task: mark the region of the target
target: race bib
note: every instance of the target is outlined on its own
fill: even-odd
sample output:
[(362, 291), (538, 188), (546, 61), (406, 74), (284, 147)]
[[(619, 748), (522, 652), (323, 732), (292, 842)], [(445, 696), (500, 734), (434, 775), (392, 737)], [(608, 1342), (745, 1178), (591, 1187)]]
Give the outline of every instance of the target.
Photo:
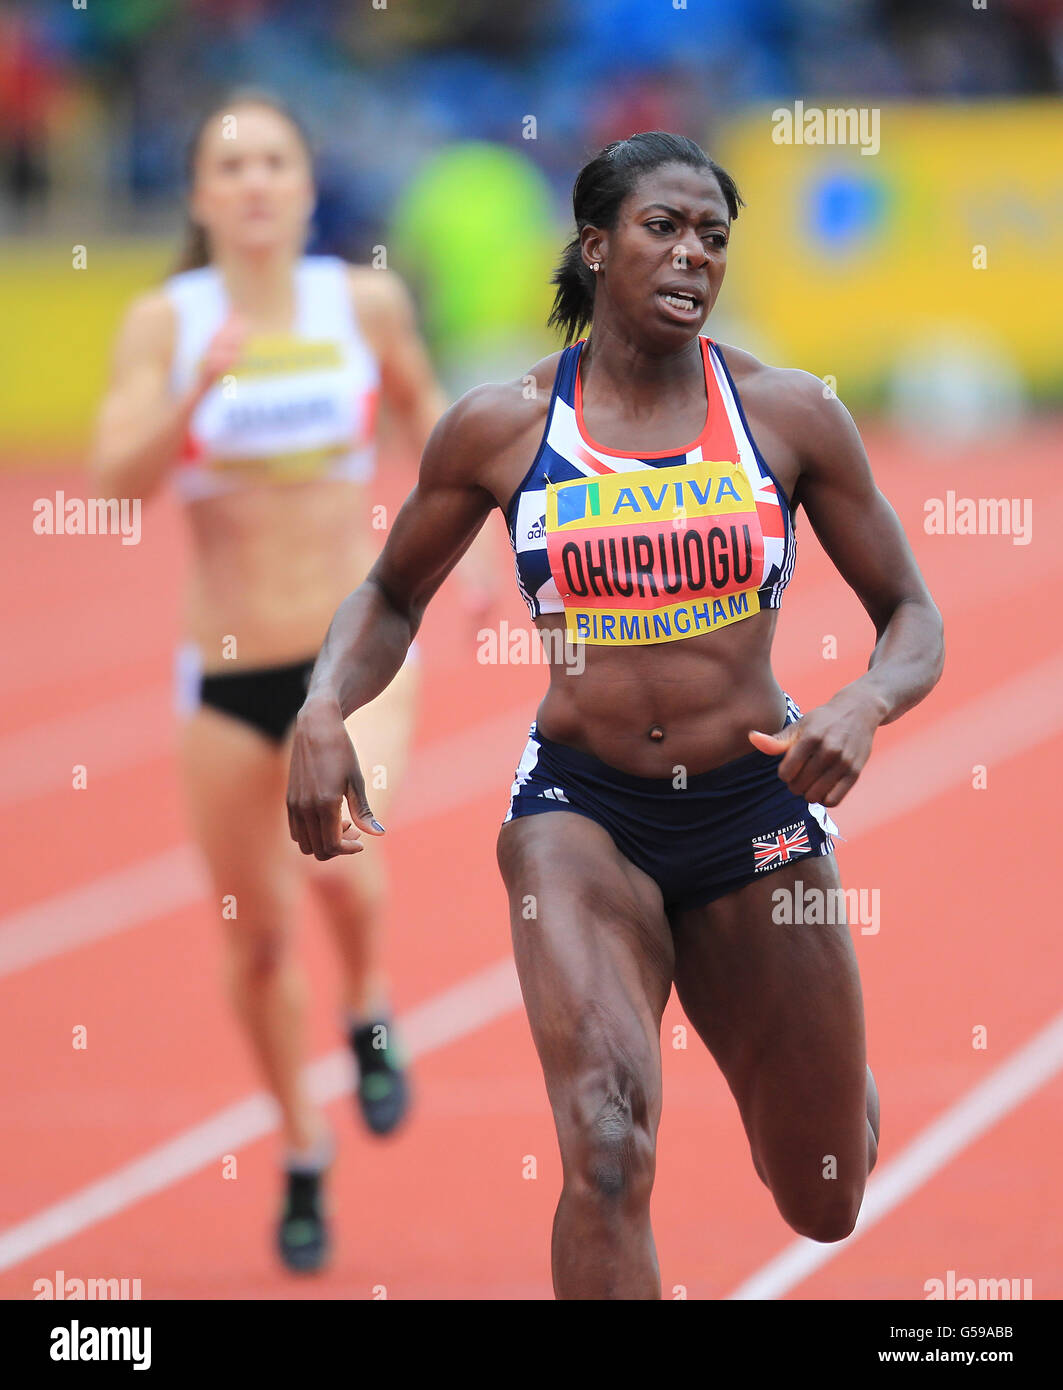
[(599, 645), (641, 645), (680, 640), (734, 623), (761, 610), (758, 590), (764, 574), (764, 541), (749, 478), (737, 463), (704, 461), (665, 468), (610, 474), (546, 485), (547, 550), (552, 575), (565, 608), (566, 628), (573, 640)]

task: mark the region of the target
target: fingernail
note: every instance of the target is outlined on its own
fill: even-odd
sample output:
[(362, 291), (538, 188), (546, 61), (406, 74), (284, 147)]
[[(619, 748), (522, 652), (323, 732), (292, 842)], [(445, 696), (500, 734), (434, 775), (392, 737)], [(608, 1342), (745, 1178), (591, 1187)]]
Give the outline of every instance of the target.
[(385, 833), (385, 829), (375, 818), (371, 818), (371, 825), (373, 829), (380, 833)]

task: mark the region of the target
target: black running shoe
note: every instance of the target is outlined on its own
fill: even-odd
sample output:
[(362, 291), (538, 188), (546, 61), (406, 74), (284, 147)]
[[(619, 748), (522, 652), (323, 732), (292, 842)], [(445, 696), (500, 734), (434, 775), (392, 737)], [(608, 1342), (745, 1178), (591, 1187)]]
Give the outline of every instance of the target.
[(278, 1226), (277, 1238), (280, 1257), (289, 1270), (300, 1273), (315, 1272), (323, 1267), (329, 1254), (328, 1230), (323, 1213), (323, 1173), (287, 1171), (286, 1176), (287, 1187), (285, 1207)]
[(404, 1059), (395, 1039), (393, 1026), (388, 1020), (369, 1023), (350, 1032), (349, 1042), (358, 1064), (357, 1096), (362, 1115), (369, 1129), (375, 1134), (384, 1135), (393, 1131), (405, 1117), (409, 1104), (409, 1085), (404, 1066)]

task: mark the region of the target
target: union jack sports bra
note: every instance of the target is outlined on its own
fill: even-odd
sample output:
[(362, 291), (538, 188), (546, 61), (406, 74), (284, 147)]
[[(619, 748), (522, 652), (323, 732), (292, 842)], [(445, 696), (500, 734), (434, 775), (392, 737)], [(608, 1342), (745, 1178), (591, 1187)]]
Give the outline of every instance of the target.
[(794, 570), (796, 544), (789, 500), (752, 440), (734, 383), (717, 343), (701, 335), (707, 402), (706, 422), (696, 440), (684, 450), (629, 455), (595, 443), (584, 428), (579, 366), (585, 338), (565, 349), (559, 361), (543, 438), (533, 463), (512, 498), (506, 513), (519, 587), (533, 617), (562, 612), (571, 640), (606, 646), (643, 645), (687, 639), (735, 623), (764, 609), (778, 608)]

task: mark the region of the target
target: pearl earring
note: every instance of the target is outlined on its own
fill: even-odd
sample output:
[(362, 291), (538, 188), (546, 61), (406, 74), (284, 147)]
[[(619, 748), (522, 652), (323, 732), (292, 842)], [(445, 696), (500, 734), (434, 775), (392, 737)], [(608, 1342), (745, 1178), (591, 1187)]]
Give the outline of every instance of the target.
[(595, 261), (592, 266), (592, 270), (595, 272), (598, 272), (600, 268), (600, 262)]

